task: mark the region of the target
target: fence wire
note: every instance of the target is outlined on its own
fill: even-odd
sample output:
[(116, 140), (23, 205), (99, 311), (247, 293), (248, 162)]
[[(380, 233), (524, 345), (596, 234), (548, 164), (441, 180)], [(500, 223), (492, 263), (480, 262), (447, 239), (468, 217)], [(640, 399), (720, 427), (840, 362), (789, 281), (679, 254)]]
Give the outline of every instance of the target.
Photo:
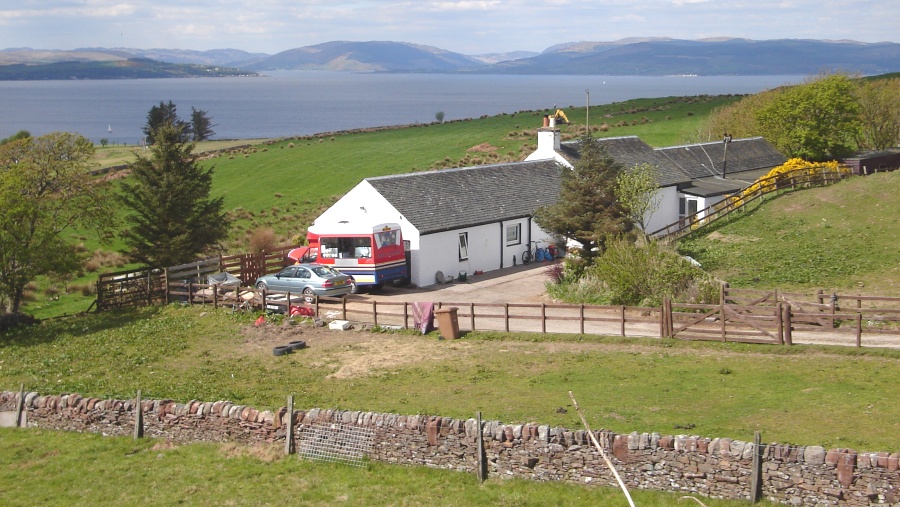
[(299, 457), (316, 461), (341, 463), (347, 465), (361, 467), (365, 466), (364, 459), (371, 454), (374, 446), (375, 434), (374, 428), (338, 423), (316, 423), (302, 428), (298, 441), (298, 452)]

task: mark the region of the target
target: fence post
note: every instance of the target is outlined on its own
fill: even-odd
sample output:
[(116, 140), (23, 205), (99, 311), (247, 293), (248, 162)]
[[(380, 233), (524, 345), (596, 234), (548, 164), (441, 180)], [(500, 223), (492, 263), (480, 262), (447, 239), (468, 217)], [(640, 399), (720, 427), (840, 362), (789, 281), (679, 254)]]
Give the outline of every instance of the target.
[(346, 297), (342, 299), (342, 320), (347, 320), (347, 301)]
[[(721, 328), (721, 339), (723, 342), (727, 341), (726, 328), (726, 309), (724, 297), (720, 301), (720, 306)], [(722, 285), (723, 289), (723, 296), (724, 296), (724, 285)]]
[(862, 314), (857, 312), (856, 317), (856, 347), (859, 348), (861, 347), (862, 321)]
[(584, 312), (585, 306), (584, 304), (580, 304), (580, 334), (585, 334), (585, 317)]
[(373, 300), (372, 303), (373, 325), (377, 327), (378, 326), (377, 307), (377, 301)]
[(289, 395), (287, 401), (287, 410), (286, 414), (288, 419), (286, 427), (285, 442), (285, 454), (289, 455), (293, 453), (294, 449), (294, 427), (293, 408), (294, 400), (293, 395)]
[(751, 479), (750, 498), (752, 503), (757, 503), (760, 502), (762, 490), (761, 485), (762, 474), (761, 451), (761, 436), (759, 431), (754, 432), (754, 434)]
[(404, 301), (403, 304), (403, 312), (404, 326), (403, 324), (404, 329), (408, 329), (409, 328), (408, 323), (408, 303)]
[(193, 282), (190, 280), (188, 280), (188, 300), (189, 306), (192, 306), (193, 302)]
[(217, 286), (213, 285), (211, 288), (213, 292), (213, 299), (214, 309), (218, 309), (218, 290)]
[(480, 410), (476, 414), (476, 430), (477, 452), (477, 477), (480, 482), (485, 482), (487, 474), (486, 461), (483, 438), (483, 434), (481, 414)]
[(24, 408), (24, 401), (25, 397), (24, 388), (24, 383), (20, 383), (20, 390), (17, 402), (16, 415), (16, 420), (15, 427), (21, 427), (22, 423)]
[(775, 309), (775, 320), (778, 331), (777, 337), (779, 345), (784, 345), (784, 332), (782, 316), (783, 316), (783, 302), (777, 301)]
[(469, 303), (470, 309), (470, 321), (471, 329), (474, 333), (475, 329), (475, 307), (474, 303)]
[(505, 332), (509, 332), (510, 327), (509, 324), (509, 304), (505, 302), (504, 307), (504, 312), (505, 328)]
[(542, 302), (541, 305), (541, 315), (542, 333), (546, 334), (546, 304)]
[(621, 336), (625, 336), (626, 311), (626, 306), (622, 305), (624, 306), (621, 306), (621, 326), (620, 333), (621, 331)]
[(143, 438), (144, 434), (141, 390), (137, 391), (135, 406), (134, 409), (134, 431), (133, 438), (138, 439)]
[(783, 306), (784, 310), (783, 322), (784, 336), (785, 345), (792, 346), (792, 328), (791, 307), (790, 303)]

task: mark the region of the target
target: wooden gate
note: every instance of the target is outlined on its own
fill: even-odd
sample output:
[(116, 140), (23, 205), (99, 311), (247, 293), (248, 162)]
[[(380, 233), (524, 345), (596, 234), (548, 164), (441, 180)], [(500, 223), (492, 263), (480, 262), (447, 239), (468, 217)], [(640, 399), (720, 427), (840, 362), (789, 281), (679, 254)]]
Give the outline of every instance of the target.
[(663, 336), (683, 339), (751, 343), (784, 344), (781, 306), (759, 306), (727, 305), (723, 302), (718, 305), (681, 304), (673, 310), (671, 300), (665, 300), (663, 312)]

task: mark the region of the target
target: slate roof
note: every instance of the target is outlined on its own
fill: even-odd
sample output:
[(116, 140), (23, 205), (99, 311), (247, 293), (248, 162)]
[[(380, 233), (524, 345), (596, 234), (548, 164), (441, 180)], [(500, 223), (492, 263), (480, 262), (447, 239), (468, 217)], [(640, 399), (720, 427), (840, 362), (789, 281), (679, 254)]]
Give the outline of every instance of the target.
[(556, 202), (559, 192), (562, 167), (553, 160), (538, 160), (415, 173), (369, 178), (365, 180), (401, 213), (422, 235), (493, 223), (500, 221), (531, 216), (538, 207)]
[[(608, 154), (627, 169), (639, 164), (648, 162), (660, 168), (659, 179), (660, 186), (669, 186), (686, 182), (690, 180), (684, 173), (676, 169), (672, 171), (667, 160), (659, 155), (656, 150), (635, 136), (595, 139), (597, 143), (605, 147)], [(580, 159), (579, 141), (571, 141), (560, 144), (561, 151), (567, 159), (574, 162)]]
[[(724, 157), (724, 144), (720, 141), (654, 149), (635, 136), (596, 139), (596, 142), (604, 146), (611, 157), (628, 169), (638, 164), (648, 162), (660, 168), (659, 186), (684, 185), (705, 188), (704, 192), (714, 193), (697, 195), (715, 195), (722, 192), (712, 190), (712, 183), (697, 186), (697, 179), (721, 177)], [(786, 159), (761, 137), (736, 139), (729, 144), (727, 157), (726, 178), (751, 182), (768, 172), (771, 168), (783, 164)], [(577, 161), (580, 157), (577, 140), (561, 143), (561, 152), (570, 161)], [(714, 186), (724, 192), (740, 190), (746, 185), (728, 183)]]
[(730, 175), (737, 177), (739, 173), (764, 169), (770, 169), (784, 163), (787, 159), (761, 137), (735, 139), (728, 145), (727, 162), (725, 164), (725, 144), (721, 141), (688, 145), (661, 148), (656, 150), (659, 154), (692, 179), (716, 176), (721, 176), (724, 164), (726, 171), (726, 178)]

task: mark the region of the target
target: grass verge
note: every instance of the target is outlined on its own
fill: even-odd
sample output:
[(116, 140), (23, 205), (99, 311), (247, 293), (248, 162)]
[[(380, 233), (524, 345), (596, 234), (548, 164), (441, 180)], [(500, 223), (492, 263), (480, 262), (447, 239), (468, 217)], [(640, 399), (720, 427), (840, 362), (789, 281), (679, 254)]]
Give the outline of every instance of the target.
[[(325, 506), (342, 505), (400, 505), (407, 506), (466, 505), (567, 506), (628, 505), (620, 491), (614, 488), (518, 480), (492, 479), (480, 485), (472, 474), (422, 467), (407, 467), (370, 462), (361, 468), (315, 463), (282, 456), (279, 448), (248, 448), (225, 444), (197, 444), (178, 446), (148, 439), (137, 441), (127, 438), (33, 430), (0, 429), (4, 445), (0, 447), (0, 497), (6, 506), (185, 505), (213, 505), (236, 506), (281, 505)], [(696, 505), (693, 501), (679, 501), (681, 494), (632, 491), (635, 502), (643, 507), (656, 507), (685, 504)], [(704, 500), (709, 507), (727, 507), (747, 504), (742, 501)], [(775, 505), (763, 501), (762, 506)]]

